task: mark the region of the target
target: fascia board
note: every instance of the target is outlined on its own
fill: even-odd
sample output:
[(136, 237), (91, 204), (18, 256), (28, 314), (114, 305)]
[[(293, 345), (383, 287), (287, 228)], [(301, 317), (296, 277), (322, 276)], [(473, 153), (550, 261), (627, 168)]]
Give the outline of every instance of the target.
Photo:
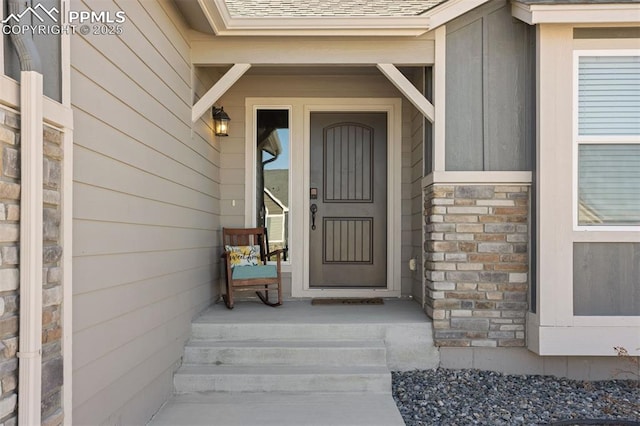
[(540, 24), (586, 23), (590, 24), (607, 23), (627, 23), (638, 24), (640, 21), (640, 6), (636, 3), (600, 4), (589, 4), (527, 5), (520, 3), (512, 3), (512, 15), (517, 18), (531, 25)]
[(512, 5), (512, 16), (530, 25), (533, 25), (533, 18), (531, 8), (527, 5), (521, 3), (514, 2)]
[(490, 0), (449, 0), (437, 6), (426, 14), (430, 19), (430, 29), (436, 28), (448, 22), (489, 1)]
[(272, 36), (285, 35), (327, 35), (336, 36), (343, 35), (368, 36), (381, 35), (418, 36), (428, 32), (430, 19), (425, 17), (385, 18), (380, 17), (372, 18), (357, 18), (338, 17), (334, 18), (234, 18), (224, 23), (225, 27), (216, 29), (216, 35), (268, 35)]
[(398, 37), (417, 37), (423, 35), (430, 30), (429, 28), (417, 29), (399, 29), (377, 28), (372, 28), (355, 29), (351, 28), (318, 28), (296, 29), (277, 29), (272, 28), (260, 29), (242, 29), (220, 30), (215, 33), (219, 36), (261, 36), (265, 37), (274, 36), (346, 36), (369, 37), (379, 36)]
[(200, 7), (208, 22), (215, 34), (217, 34), (224, 29), (226, 25), (223, 17), (220, 12), (220, 8), (217, 7), (213, 0), (197, 0)]

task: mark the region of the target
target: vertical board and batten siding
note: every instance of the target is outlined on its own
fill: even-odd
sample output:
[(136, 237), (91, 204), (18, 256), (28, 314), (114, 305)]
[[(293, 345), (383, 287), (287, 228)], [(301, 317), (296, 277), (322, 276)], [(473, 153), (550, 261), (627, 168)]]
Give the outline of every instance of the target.
[(73, 424), (144, 424), (173, 391), (172, 376), (189, 335), (191, 319), (215, 297), (214, 283), (218, 275), (217, 257), (219, 236), (219, 151), (208, 124), (202, 120), (192, 126), (190, 117), (193, 100), (192, 86), (202, 93), (210, 82), (201, 80), (191, 69), (189, 46), (181, 18), (170, 1), (147, 2), (117, 0), (112, 2), (100, 1), (72, 2), (71, 9), (125, 11), (127, 17), (121, 36), (72, 36), (71, 100), (74, 111), (73, 304)]
[[(383, 75), (322, 75), (319, 69), (320, 75), (245, 75), (216, 103), (224, 106), (225, 110), (232, 118), (230, 134), (220, 143), (221, 155), (220, 169), (221, 189), (221, 226), (244, 226), (245, 170), (245, 97), (265, 97), (280, 98), (293, 97), (306, 98), (319, 97), (336, 98), (343, 97), (362, 98), (377, 97), (403, 97)], [(407, 102), (403, 102), (402, 145), (402, 241), (401, 255), (402, 273), (402, 293), (406, 295), (412, 294), (413, 278), (408, 268), (408, 262), (414, 251), (412, 232), (413, 204), (412, 184), (413, 180), (412, 145), (411, 135), (413, 107)], [(284, 274), (283, 291), (288, 295), (291, 291), (290, 274)], [(290, 216), (301, 214), (292, 209)], [(301, 141), (292, 141), (293, 149)]]
[(447, 76), (446, 113), (446, 170), (459, 171), (510, 171), (531, 170), (533, 162), (535, 81), (534, 74), (534, 31), (526, 24), (512, 18), (510, 4), (504, 0), (495, 0), (447, 24), (446, 61)]
[(640, 243), (608, 243), (591, 242), (587, 243), (574, 243), (573, 248), (573, 307), (575, 316), (640, 316), (640, 288), (637, 283), (640, 276)]

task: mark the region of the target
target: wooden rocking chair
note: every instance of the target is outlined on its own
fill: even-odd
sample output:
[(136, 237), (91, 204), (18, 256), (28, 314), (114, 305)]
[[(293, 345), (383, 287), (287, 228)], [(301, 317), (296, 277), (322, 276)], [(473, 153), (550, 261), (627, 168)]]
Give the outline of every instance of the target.
[[(282, 250), (276, 250), (268, 252), (267, 230), (261, 226), (258, 228), (223, 228), (223, 245), (224, 251), (223, 255), (226, 273), (226, 294), (222, 296), (228, 309), (234, 309), (234, 291), (255, 291), (260, 300), (267, 305), (274, 307), (282, 305), (281, 260)], [(277, 291), (277, 302), (273, 303), (269, 301), (269, 291)], [(275, 256), (276, 264), (268, 264), (267, 261)]]

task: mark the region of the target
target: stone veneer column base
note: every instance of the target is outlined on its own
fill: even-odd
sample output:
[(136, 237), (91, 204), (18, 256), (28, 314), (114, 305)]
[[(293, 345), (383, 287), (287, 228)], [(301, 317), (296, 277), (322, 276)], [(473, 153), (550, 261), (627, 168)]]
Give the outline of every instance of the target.
[(432, 184), (424, 189), (425, 210), (425, 258), (426, 312), (433, 320), (436, 345), (444, 347), (525, 347), (525, 319), (528, 308), (529, 256), (529, 185), (480, 184), (475, 185), (443, 184)]

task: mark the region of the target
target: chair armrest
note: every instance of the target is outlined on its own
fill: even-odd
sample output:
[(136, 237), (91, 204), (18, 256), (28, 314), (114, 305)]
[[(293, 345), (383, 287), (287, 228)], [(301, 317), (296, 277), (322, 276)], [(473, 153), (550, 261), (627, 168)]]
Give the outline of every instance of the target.
[(229, 252), (227, 251), (223, 251), (220, 256), (220, 258), (227, 258), (229, 256)]
[(266, 254), (265, 257), (269, 259), (270, 258), (273, 256), (278, 256), (278, 260), (284, 252), (284, 250), (282, 249), (277, 249)]

